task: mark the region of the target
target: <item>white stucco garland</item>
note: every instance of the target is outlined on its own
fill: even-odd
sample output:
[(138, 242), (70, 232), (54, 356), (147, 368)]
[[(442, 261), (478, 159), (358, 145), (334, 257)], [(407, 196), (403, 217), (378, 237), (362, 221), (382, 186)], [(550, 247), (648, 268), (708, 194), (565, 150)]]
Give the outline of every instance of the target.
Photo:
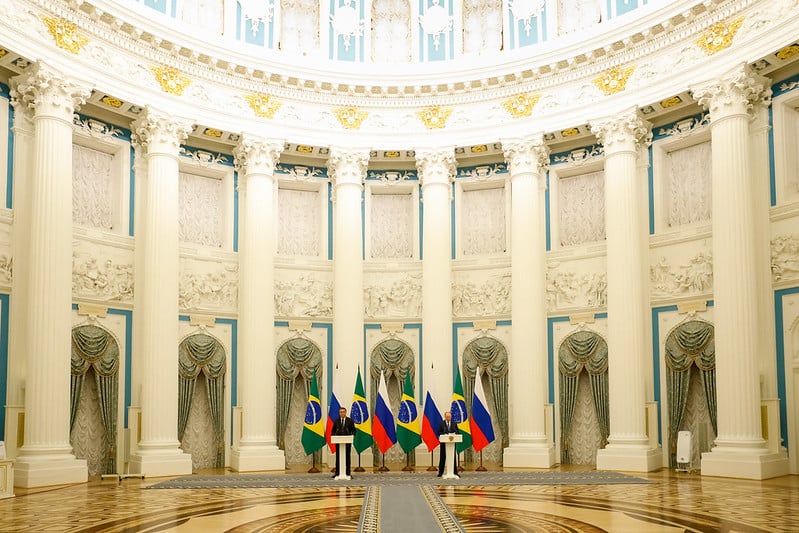
[[(141, 15), (101, 0), (90, 3), (43, 0), (7, 0), (0, 10), (0, 27), (4, 36), (0, 44), (33, 60), (42, 59), (72, 76), (92, 82), (97, 89), (132, 103), (164, 109), (207, 126), (232, 131), (266, 131), (291, 141), (326, 146), (343, 131), (354, 144), (389, 149), (414, 148), (423, 134), (427, 143), (464, 145), (492, 142), (508, 135), (509, 124), (515, 131), (553, 131), (583, 124), (592, 117), (655, 102), (686, 90), (692, 84), (720, 74), (743, 61), (753, 61), (791, 43), (799, 31), (797, 0), (730, 0), (717, 5), (713, 2), (680, 1), (636, 22), (623, 37), (616, 28), (576, 47), (569, 45), (528, 58), (507, 60), (504, 64), (450, 71), (442, 64), (439, 85), (426, 85), (428, 66), (418, 66), (418, 74), (393, 87), (398, 91), (413, 86), (417, 94), (369, 95), (356, 93), (365, 86), (387, 86), (396, 77), (377, 74), (368, 80), (342, 68), (315, 80), (316, 88), (300, 88), (295, 80), (322, 74), (316, 62), (309, 61), (314, 68), (250, 58), (246, 67), (240, 53), (193, 41), (191, 37), (174, 37), (169, 28), (141, 19)], [(745, 18), (730, 48), (708, 57), (694, 42), (709, 25), (738, 17)], [(76, 56), (56, 47), (40, 15), (59, 17), (74, 23), (91, 40)], [(606, 97), (592, 80), (613, 66), (636, 66), (624, 91)], [(163, 92), (149, 67), (160, 65), (174, 66), (192, 82), (179, 97)], [(501, 106), (504, 100), (521, 92), (541, 95), (530, 117), (514, 118)], [(282, 104), (272, 119), (257, 118), (244, 98), (244, 93), (267, 93)], [(427, 106), (444, 106), (453, 110), (443, 129), (429, 130), (415, 114)], [(334, 107), (355, 106), (369, 114), (358, 130), (344, 130), (333, 113)], [(156, 46), (160, 38), (144, 38), (159, 31), (171, 37), (172, 51)], [(351, 93), (334, 90), (344, 75), (350, 75)], [(266, 75), (264, 80), (252, 78), (251, 72), (282, 69), (286, 73)], [(97, 6), (125, 11), (126, 19), (101, 13)], [(588, 61), (580, 59), (593, 54), (601, 48), (604, 56)], [(616, 50), (612, 42), (628, 43)], [(376, 70), (369, 65), (360, 65), (364, 71)]]

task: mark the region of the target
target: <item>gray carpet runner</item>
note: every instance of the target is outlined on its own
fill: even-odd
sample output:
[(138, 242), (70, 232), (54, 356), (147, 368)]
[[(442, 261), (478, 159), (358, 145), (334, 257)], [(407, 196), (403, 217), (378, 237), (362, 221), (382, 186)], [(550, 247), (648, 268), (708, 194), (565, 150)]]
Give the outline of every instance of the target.
[(372, 486), (367, 489), (359, 522), (358, 533), (393, 533), (424, 532), (463, 533), (463, 529), (452, 513), (431, 486), (390, 485), (388, 486)]

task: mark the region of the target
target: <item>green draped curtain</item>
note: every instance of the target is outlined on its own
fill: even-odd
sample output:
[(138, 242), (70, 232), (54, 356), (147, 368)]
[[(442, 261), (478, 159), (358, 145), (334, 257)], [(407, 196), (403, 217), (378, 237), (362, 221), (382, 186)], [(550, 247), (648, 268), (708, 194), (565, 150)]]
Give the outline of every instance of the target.
[(715, 359), (714, 326), (704, 321), (692, 320), (677, 327), (668, 337), (665, 344), (665, 357), (668, 407), (669, 413), (669, 437), (670, 465), (676, 468), (676, 451), (677, 435), (684, 416), (688, 395), (692, 365), (696, 365), (699, 369), (710, 419), (713, 430), (717, 434)]
[(305, 397), (303, 401), (307, 400), (311, 381), (314, 371), (316, 371), (321, 393), (322, 375), (322, 357), (321, 350), (311, 341), (305, 338), (298, 337), (289, 340), (282, 344), (278, 350), (276, 359), (277, 385), (277, 427), (278, 445), (280, 449), (285, 449), (285, 435), (293, 393), (294, 383), (298, 375), (302, 375), (305, 386)]
[[(471, 412), (473, 393), (478, 368), (482, 369), (487, 373), (490, 384), (490, 393), (492, 397), (497, 418), (497, 424), (501, 431), (502, 447), (507, 447), (509, 443), (508, 410), (508, 358), (507, 351), (504, 345), (496, 339), (491, 337), (480, 337), (470, 342), (464, 349), (462, 361), (464, 380), (464, 394), (468, 412)], [(466, 459), (470, 460), (472, 453), (471, 449), (466, 452)]]
[[(370, 360), (371, 394), (371, 413), (374, 413), (381, 370), (384, 374), (387, 383), (392, 376), (398, 380), (401, 395), (406, 374), (410, 373), (411, 381), (415, 383), (415, 359), (413, 351), (409, 345), (399, 339), (387, 339), (382, 341), (372, 349)], [(409, 454), (410, 465), (415, 465), (415, 454)], [(377, 448), (373, 447), (375, 455), (379, 456)], [(416, 398), (417, 404), (421, 398)]]
[(185, 432), (195, 388), (196, 380), (201, 371), (205, 377), (207, 385), (207, 396), (217, 443), (217, 451), (216, 468), (224, 468), (224, 379), (226, 371), (226, 356), (224, 348), (220, 342), (209, 335), (201, 333), (189, 336), (179, 344), (179, 399), (178, 422), (178, 436), (181, 441)]
[(604, 449), (609, 435), (609, 401), (608, 378), (608, 349), (606, 341), (595, 332), (581, 331), (569, 335), (562, 343), (559, 350), (560, 415), (561, 433), (561, 463), (569, 463), (568, 439), (572, 423), (580, 375), (584, 369), (590, 380), (593, 402), (602, 440), (601, 445)]
[(88, 371), (92, 367), (97, 386), (100, 411), (109, 447), (104, 474), (116, 473), (116, 445), (117, 423), (119, 356), (118, 343), (107, 330), (95, 325), (84, 325), (72, 329), (71, 355), (70, 428), (74, 427), (83, 381)]

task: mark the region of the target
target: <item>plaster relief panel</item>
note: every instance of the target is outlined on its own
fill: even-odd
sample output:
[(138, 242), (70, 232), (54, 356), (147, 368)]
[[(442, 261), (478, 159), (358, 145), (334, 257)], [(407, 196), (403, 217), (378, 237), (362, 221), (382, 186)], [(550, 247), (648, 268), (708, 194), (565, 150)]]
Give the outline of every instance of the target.
[(282, 318), (303, 317), (333, 317), (333, 286), (330, 274), (319, 272), (306, 272), (300, 273), (285, 271), (275, 271), (274, 297), (275, 315)]
[(510, 316), (511, 310), (511, 275), (510, 270), (477, 271), (461, 271), (453, 273), (452, 293), (452, 308), (453, 316), (458, 318), (471, 317)]
[(422, 278), (421, 273), (364, 273), (364, 315), (366, 319), (395, 318), (421, 318), (422, 295)]
[(184, 311), (210, 311), (230, 313), (235, 313), (238, 309), (238, 266), (235, 262), (206, 260), (183, 257), (181, 261), (179, 284), (179, 308)]

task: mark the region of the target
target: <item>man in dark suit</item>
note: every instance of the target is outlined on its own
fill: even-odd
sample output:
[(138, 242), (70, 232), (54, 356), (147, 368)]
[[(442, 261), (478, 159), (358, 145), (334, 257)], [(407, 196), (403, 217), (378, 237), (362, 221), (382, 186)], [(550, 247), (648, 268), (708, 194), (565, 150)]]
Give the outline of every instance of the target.
[[(355, 427), (354, 422), (351, 418), (347, 416), (347, 408), (341, 407), (339, 411), (339, 418), (334, 421), (333, 424), (331, 434), (336, 436), (353, 435), (355, 434)], [(350, 464), (351, 444), (345, 444), (344, 449), (346, 465), (346, 476), (350, 476)], [(339, 476), (339, 461), (337, 460), (334, 478)], [(342, 453), (342, 445), (338, 444), (336, 452), (338, 454)]]
[[(446, 411), (444, 414), (444, 419), (439, 424), (437, 431), (439, 438), (443, 435), (450, 434), (459, 434), (460, 432), (457, 423), (451, 420), (451, 411)], [(440, 456), (438, 473), (438, 477), (442, 477), (445, 468), (446, 458), (446, 445), (442, 443), (439, 447), (440, 451)]]

